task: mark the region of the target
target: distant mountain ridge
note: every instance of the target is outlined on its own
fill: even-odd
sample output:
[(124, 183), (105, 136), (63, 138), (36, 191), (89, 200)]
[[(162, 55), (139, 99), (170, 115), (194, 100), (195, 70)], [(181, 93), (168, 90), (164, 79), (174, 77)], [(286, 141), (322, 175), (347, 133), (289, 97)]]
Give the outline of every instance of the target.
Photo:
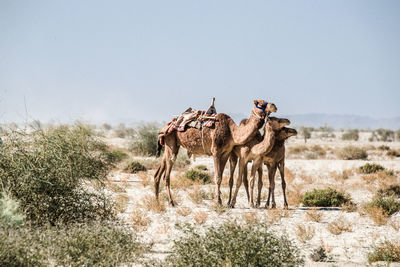
[[(363, 129), (375, 129), (382, 128), (396, 130), (400, 129), (400, 116), (396, 117), (386, 118), (373, 118), (369, 116), (349, 115), (332, 114), (314, 113), (307, 113), (309, 114), (291, 115), (277, 115), (278, 117), (282, 117), (290, 119), (292, 126), (300, 126), (315, 127), (328, 126), (337, 129), (343, 128), (344, 129), (354, 128)], [(238, 113), (232, 113), (231, 116), (237, 124), (242, 120), (240, 119), (246, 118), (246, 116), (242, 114)]]
[(303, 126), (314, 127), (327, 126), (332, 127), (336, 129), (342, 128), (346, 129), (350, 128), (367, 129), (375, 129), (382, 128), (396, 130), (400, 129), (400, 117), (382, 118), (373, 118), (369, 116), (350, 115), (328, 114), (312, 113), (307, 114), (295, 115), (288, 115), (282, 116), (291, 120), (293, 126)]

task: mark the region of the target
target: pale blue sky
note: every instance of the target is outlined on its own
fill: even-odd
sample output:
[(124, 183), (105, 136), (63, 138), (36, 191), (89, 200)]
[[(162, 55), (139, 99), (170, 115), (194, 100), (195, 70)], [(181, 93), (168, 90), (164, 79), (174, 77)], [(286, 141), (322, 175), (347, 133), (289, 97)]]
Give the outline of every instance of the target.
[(400, 1), (299, 1), (108, 1), (32, 1), (0, 0), (0, 122), (23, 120), (25, 115), (25, 102), (31, 119), (69, 121), (83, 119), (95, 122), (137, 121), (141, 120), (156, 121), (166, 120), (190, 106), (197, 109), (207, 109), (211, 97), (215, 95), (217, 112), (250, 114), (253, 99), (265, 99), (278, 105), (278, 114), (324, 113), (365, 115), (376, 117), (400, 117)]

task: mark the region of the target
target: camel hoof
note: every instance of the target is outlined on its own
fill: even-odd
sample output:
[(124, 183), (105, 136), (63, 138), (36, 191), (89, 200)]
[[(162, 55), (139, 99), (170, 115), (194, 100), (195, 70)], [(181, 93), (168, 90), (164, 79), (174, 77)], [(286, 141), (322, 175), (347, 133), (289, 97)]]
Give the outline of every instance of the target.
[(287, 204), (285, 204), (284, 207), (285, 210), (288, 210), (289, 209)]
[(259, 208), (260, 207), (260, 203), (256, 203), (256, 206), (254, 207)]
[(235, 205), (236, 204), (232, 203), (228, 205), (228, 207), (233, 209), (235, 206)]
[(272, 204), (271, 209), (276, 209), (276, 204)]
[(169, 206), (174, 207), (175, 207), (175, 203), (171, 200), (169, 203)]

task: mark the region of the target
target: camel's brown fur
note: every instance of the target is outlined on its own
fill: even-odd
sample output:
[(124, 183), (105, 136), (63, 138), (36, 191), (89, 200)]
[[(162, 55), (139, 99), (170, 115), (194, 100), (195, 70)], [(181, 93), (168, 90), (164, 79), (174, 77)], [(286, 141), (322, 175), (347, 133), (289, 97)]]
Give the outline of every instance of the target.
[(180, 146), (186, 148), (189, 154), (198, 155), (204, 155), (213, 156), (214, 162), (214, 178), (216, 186), (215, 197), (216, 201), (221, 205), (220, 191), (220, 187), (222, 179), (222, 174), (226, 163), (234, 146), (244, 144), (253, 138), (264, 123), (265, 117), (272, 112), (276, 112), (277, 108), (274, 104), (270, 103), (266, 106), (265, 113), (257, 107), (265, 106), (267, 102), (263, 100), (254, 100), (254, 107), (246, 125), (237, 126), (229, 116), (223, 113), (217, 114), (214, 126), (210, 128), (204, 126), (201, 130), (193, 128), (189, 128), (183, 132), (174, 132), (164, 137), (165, 147), (164, 155), (160, 166), (156, 172), (154, 177), (155, 181), (155, 193), (158, 198), (160, 178), (164, 174), (170, 204), (174, 205), (170, 191), (169, 183), (171, 170)]
[[(235, 191), (231, 202), (232, 188), (230, 188), (230, 193), (228, 203), (229, 207), (234, 207), (236, 200), (237, 194), (243, 180), (243, 173), (246, 168), (248, 162), (253, 161), (253, 165), (251, 173), (251, 178), (250, 180), (251, 188), (253, 188), (254, 180), (255, 173), (258, 167), (262, 165), (262, 160), (263, 156), (270, 152), (274, 145), (275, 139), (275, 134), (281, 129), (285, 126), (290, 124), (290, 121), (287, 119), (282, 119), (278, 118), (270, 117), (264, 128), (264, 137), (257, 136), (245, 144), (235, 147), (232, 152), (234, 158), (239, 158), (239, 172)], [(233, 186), (233, 171), (236, 166), (232, 166), (235, 161), (231, 160), (231, 173), (229, 184)], [(249, 197), (249, 203), (250, 207), (253, 207), (253, 190), (251, 190)]]

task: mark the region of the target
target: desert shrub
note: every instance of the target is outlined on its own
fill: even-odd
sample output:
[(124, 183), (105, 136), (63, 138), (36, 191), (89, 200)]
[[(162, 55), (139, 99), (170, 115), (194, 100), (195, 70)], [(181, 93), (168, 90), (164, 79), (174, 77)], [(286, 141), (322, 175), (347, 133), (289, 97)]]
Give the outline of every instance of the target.
[(205, 232), (194, 228), (188, 225), (183, 228), (184, 236), (175, 241), (172, 249), (172, 253), (165, 259), (165, 265), (174, 266), (294, 266), (301, 265), (305, 262), (299, 251), (286, 236), (278, 237), (263, 224), (240, 225), (239, 223), (233, 222), (210, 227)]
[(386, 241), (381, 243), (374, 247), (372, 252), (368, 254), (368, 260), (370, 263), (379, 261), (394, 262), (400, 262), (400, 244), (397, 240), (397, 242)]
[(367, 159), (368, 155), (366, 151), (366, 150), (363, 149), (358, 147), (352, 146), (347, 146), (338, 150), (337, 153), (338, 157), (342, 159), (349, 160), (363, 159)]
[(310, 259), (315, 262), (326, 262), (328, 260), (328, 256), (325, 249), (321, 246), (318, 248), (313, 250), (311, 254), (310, 255)]
[(189, 164), (190, 166), (190, 160), (186, 152), (182, 149), (178, 152), (177, 158), (174, 164), (174, 168), (180, 169), (184, 169), (188, 167)]
[(135, 235), (128, 229), (118, 225), (103, 222), (101, 223), (92, 223), (72, 225), (67, 226), (63, 225), (59, 225), (51, 227), (42, 227), (31, 229), (24, 227), (16, 229), (0, 229), (0, 263), (1, 266), (32, 266), (46, 266), (50, 265), (63, 266), (115, 266), (119, 263), (124, 262), (137, 262), (146, 248), (138, 242)]
[(112, 129), (112, 126), (109, 124), (108, 123), (104, 123), (102, 126), (103, 129), (108, 131)]
[(124, 151), (120, 149), (115, 149), (108, 152), (106, 153), (108, 161), (114, 163), (118, 163), (122, 161), (128, 157), (128, 154)]
[(198, 165), (193, 168), (201, 171), (208, 171), (208, 169), (206, 165)]
[(339, 235), (344, 232), (351, 232), (352, 230), (351, 223), (343, 218), (344, 217), (339, 217), (337, 220), (333, 221), (327, 225), (327, 227), (328, 231), (335, 235)]
[(320, 157), (322, 157), (326, 155), (326, 151), (325, 149), (318, 145), (315, 145), (311, 146), (310, 150), (315, 153)]
[(388, 196), (394, 196), (398, 198), (400, 198), (400, 184), (395, 184), (397, 185), (391, 185), (385, 188), (380, 189), (378, 192), (379, 195), (390, 197)]
[(207, 172), (195, 169), (191, 169), (186, 172), (185, 171), (184, 177), (185, 177), (193, 181), (200, 181), (204, 183), (202, 184), (207, 184), (211, 183), (211, 177)]
[(146, 167), (139, 162), (137, 161), (132, 161), (132, 162), (128, 164), (125, 168), (125, 171), (127, 171), (131, 173), (136, 173), (142, 171), (147, 171)]
[(359, 138), (359, 130), (357, 129), (353, 129), (349, 130), (345, 133), (342, 136), (342, 140), (352, 140), (357, 141)]
[(134, 129), (128, 127), (128, 128), (122, 123), (121, 123), (115, 127), (114, 132), (116, 137), (123, 138), (130, 136), (133, 136), (135, 133)]
[(289, 147), (289, 153), (296, 154), (304, 153), (305, 151), (309, 151), (308, 150), (307, 146), (303, 145), (295, 145), (297, 146), (293, 146)]
[(365, 204), (364, 208), (367, 209), (374, 207), (383, 209), (388, 215), (391, 215), (399, 211), (400, 211), (400, 200), (398, 200), (394, 195), (386, 197), (378, 194), (373, 199), (373, 200)]
[[(58, 220), (66, 223), (94, 219), (108, 219), (114, 216), (112, 203), (103, 189), (102, 183), (110, 169), (111, 164), (107, 159), (107, 146), (95, 138), (90, 129), (82, 125), (78, 124), (71, 127), (61, 126), (47, 130), (40, 130), (30, 134), (13, 132), (7, 136), (7, 141), (0, 150), (0, 186), (9, 193), (11, 197), (20, 203), (21, 209), (25, 211), (27, 220), (33, 223), (41, 224), (46, 223), (55, 224)], [(89, 181), (99, 182), (99, 187), (89, 189), (83, 185)]]
[(388, 155), (386, 156), (393, 157), (400, 157), (400, 152), (396, 150), (388, 150), (386, 154)]
[(395, 136), (394, 131), (387, 129), (381, 129), (383, 128), (373, 131), (372, 135), (369, 139), (369, 141), (382, 141), (387, 142), (394, 141)]
[(304, 138), (304, 142), (306, 143), (307, 139), (311, 138), (311, 133), (314, 129), (310, 127), (301, 127), (300, 129), (300, 133), (303, 138)]
[(304, 206), (315, 207), (338, 207), (344, 204), (351, 202), (350, 198), (349, 196), (337, 191), (336, 190), (331, 188), (326, 188), (328, 189), (323, 189), (319, 190), (315, 189), (310, 192), (306, 192), (303, 197), (302, 199), (302, 203)]
[(360, 172), (364, 174), (367, 174), (376, 173), (376, 172), (385, 170), (386, 169), (382, 166), (378, 164), (372, 163), (373, 164), (368, 163), (364, 165), (359, 167)]
[(390, 147), (385, 145), (382, 145), (378, 147), (379, 150), (386, 151), (390, 150)]
[(139, 155), (148, 156), (153, 156), (156, 154), (157, 146), (158, 133), (159, 129), (159, 125), (158, 125), (154, 123), (148, 123), (138, 126), (138, 127), (133, 137), (133, 140), (131, 146), (131, 150), (135, 153)]
[(5, 193), (4, 193), (0, 195), (1, 196), (0, 201), (0, 226), (7, 227), (14, 227), (22, 224), (25, 216), (21, 213), (19, 205), (19, 202), (15, 201), (14, 199), (10, 198), (10, 196)]

